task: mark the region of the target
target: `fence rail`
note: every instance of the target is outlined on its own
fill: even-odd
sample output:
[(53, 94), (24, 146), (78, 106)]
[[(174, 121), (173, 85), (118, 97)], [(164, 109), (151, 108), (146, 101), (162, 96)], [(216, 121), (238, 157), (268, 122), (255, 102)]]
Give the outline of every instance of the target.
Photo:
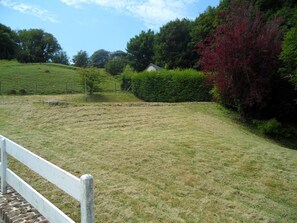
[(20, 194), (45, 217), (51, 222), (57, 223), (59, 222), (64, 223), (75, 222), (65, 214), (48, 200), (23, 180), (8, 168), (7, 155), (9, 155), (13, 157), (47, 180), (55, 185), (81, 203), (81, 223), (94, 223), (94, 194), (93, 177), (88, 174), (81, 176), (80, 179), (40, 157), (14, 142), (0, 135), (1, 157), (0, 171), (1, 181), (1, 190), (2, 194), (7, 193), (7, 183), (12, 187)]

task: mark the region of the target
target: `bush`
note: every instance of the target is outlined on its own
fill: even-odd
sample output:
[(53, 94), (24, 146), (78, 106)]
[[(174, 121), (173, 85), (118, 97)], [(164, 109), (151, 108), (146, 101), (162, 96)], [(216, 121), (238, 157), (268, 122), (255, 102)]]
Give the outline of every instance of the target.
[(273, 136), (279, 136), (281, 134), (282, 130), (282, 124), (279, 122), (274, 118), (273, 119), (267, 120), (253, 120), (253, 124), (255, 124), (257, 129), (262, 133), (266, 135)]
[(127, 63), (125, 58), (117, 57), (116, 58), (110, 59), (105, 65), (105, 67), (106, 71), (112, 75), (117, 75), (121, 74), (124, 70), (125, 67)]
[(141, 99), (146, 101), (165, 102), (173, 102), (196, 101), (209, 101), (211, 98), (209, 91), (213, 87), (206, 84), (206, 77), (204, 74), (191, 69), (186, 70), (173, 70), (167, 71), (165, 70), (157, 72), (143, 72), (135, 74), (130, 73), (128, 76), (127, 73), (123, 79), (126, 85), (131, 81), (132, 85), (132, 90), (135, 95)]
[(8, 91), (7, 89), (7, 94), (10, 95), (16, 95), (17, 94), (17, 90), (13, 89), (9, 89)]
[(27, 95), (28, 93), (29, 92), (25, 89), (20, 89), (19, 92), (20, 95)]
[(131, 91), (132, 89), (132, 76), (138, 74), (128, 65), (127, 65), (124, 70), (122, 75), (121, 76), (122, 81), (121, 85), (121, 89), (124, 91)]

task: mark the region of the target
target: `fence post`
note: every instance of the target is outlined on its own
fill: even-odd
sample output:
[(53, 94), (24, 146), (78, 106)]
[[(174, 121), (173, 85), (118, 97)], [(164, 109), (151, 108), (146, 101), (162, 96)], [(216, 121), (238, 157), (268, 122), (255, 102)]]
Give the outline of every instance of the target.
[(2, 94), (2, 81), (0, 81), (0, 94)]
[(2, 138), (1, 141), (1, 193), (6, 195), (7, 191), (6, 175), (7, 163), (7, 159), (6, 146), (6, 142), (4, 138)]
[(88, 174), (81, 176), (80, 180), (81, 182), (81, 223), (94, 223), (94, 183), (93, 176), (92, 176)]

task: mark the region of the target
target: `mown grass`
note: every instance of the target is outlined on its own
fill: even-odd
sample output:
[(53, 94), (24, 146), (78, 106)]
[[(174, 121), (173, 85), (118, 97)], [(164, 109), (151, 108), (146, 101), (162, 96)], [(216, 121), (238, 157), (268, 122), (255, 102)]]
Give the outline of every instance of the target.
[[(291, 150), (252, 133), (246, 128), (238, 123), (216, 103), (179, 103), (175, 104), (135, 102), (93, 103), (83, 102), (83, 96), (77, 95), (59, 96), (33, 96), (15, 97), (1, 96), (0, 101), (0, 133), (28, 148), (32, 151), (77, 176), (88, 173), (95, 177), (95, 208), (96, 222), (297, 222), (297, 150)], [(11, 167), (64, 211), (79, 222), (79, 205), (61, 192), (11, 161)], [(65, 106), (52, 106), (35, 102), (47, 99), (57, 99), (73, 102)]]
[[(6, 94), (10, 92), (8, 91), (14, 90), (18, 93), (22, 90), (26, 90), (27, 94), (54, 94), (77, 93), (84, 93), (84, 86), (78, 73), (76, 68), (72, 66), (50, 63), (45, 63), (23, 64), (13, 61), (0, 60), (0, 94)], [(100, 86), (103, 91), (120, 91), (120, 81), (107, 74), (107, 78)], [(102, 72), (106, 72), (103, 69)]]

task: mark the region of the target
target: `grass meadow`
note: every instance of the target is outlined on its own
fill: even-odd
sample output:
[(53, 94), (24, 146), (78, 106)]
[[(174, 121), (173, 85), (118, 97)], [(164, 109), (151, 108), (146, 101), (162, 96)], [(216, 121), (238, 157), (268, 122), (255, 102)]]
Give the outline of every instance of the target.
[[(0, 96), (0, 133), (53, 163), (77, 176), (87, 173), (94, 175), (95, 185), (95, 214), (96, 222), (292, 222), (297, 222), (297, 150), (286, 148), (271, 140), (254, 133), (237, 121), (236, 116), (214, 103), (144, 103), (129, 95), (110, 93), (87, 99), (81, 95), (31, 96)], [(51, 185), (38, 177), (13, 160), (10, 160), (9, 166), (66, 213), (79, 222), (79, 204)], [(69, 101), (69, 105), (59, 106), (51, 106), (37, 101), (51, 99)], [(95, 103), (96, 99), (102, 103)], [(108, 98), (108, 102), (103, 102)]]
[[(40, 94), (45, 95), (54, 94), (77, 93), (84, 93), (84, 85), (82, 80), (78, 73), (78, 68), (71, 66), (64, 65), (51, 63), (35, 63), (21, 64), (16, 61), (12, 61), (0, 60), (0, 94), (7, 94), (9, 91), (14, 90), (18, 93), (22, 90), (26, 90), (27, 94)], [(109, 75), (106, 75), (107, 77), (105, 81), (99, 86), (103, 91), (107, 91), (111, 92), (120, 90), (120, 80), (113, 77)], [(105, 72), (103, 68), (101, 72)]]

